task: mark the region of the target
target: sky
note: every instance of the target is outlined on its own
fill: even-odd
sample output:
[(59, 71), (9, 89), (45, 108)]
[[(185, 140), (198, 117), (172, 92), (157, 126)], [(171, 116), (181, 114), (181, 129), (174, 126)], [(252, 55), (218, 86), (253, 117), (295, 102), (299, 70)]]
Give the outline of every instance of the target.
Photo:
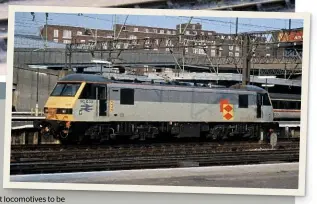
[[(104, 15), (84, 14), (81, 16), (73, 13), (71, 14), (49, 13), (48, 20), (48, 24), (63, 25), (83, 27), (93, 29), (100, 29), (111, 30), (115, 19), (117, 24), (123, 24), (127, 16), (128, 15)], [(177, 24), (186, 23), (190, 20), (190, 16), (186, 17), (176, 16), (153, 16), (129, 15), (125, 24), (133, 25), (157, 27), (175, 29)], [(274, 19), (246, 18), (239, 18), (238, 32), (242, 32), (263, 31), (270, 30), (289, 29), (289, 19)], [(24, 12), (20, 13), (16, 13), (15, 20), (15, 34), (34, 35), (39, 35), (39, 28), (45, 24), (45, 13), (35, 13), (35, 17), (33, 22), (33, 16), (28, 12)], [(198, 23), (202, 24), (203, 30), (211, 30), (220, 33), (235, 33), (236, 27), (236, 18), (194, 17), (190, 23)], [(303, 21), (300, 19), (292, 19), (291, 24), (291, 28), (303, 27)]]

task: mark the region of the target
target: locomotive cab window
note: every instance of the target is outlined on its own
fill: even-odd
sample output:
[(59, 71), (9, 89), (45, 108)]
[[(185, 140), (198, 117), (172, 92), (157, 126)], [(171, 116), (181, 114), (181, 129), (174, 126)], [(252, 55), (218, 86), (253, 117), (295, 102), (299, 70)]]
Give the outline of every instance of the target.
[(51, 96), (68, 96), (72, 97), (75, 96), (81, 84), (79, 83), (58, 83), (55, 87), (51, 94)]
[(121, 89), (120, 92), (120, 104), (125, 105), (134, 105), (134, 89)]
[(98, 100), (102, 99), (106, 99), (106, 87), (105, 85), (91, 84), (87, 83), (84, 88), (80, 96), (80, 99), (98, 99)]
[(248, 95), (239, 95), (239, 108), (248, 108)]
[(80, 99), (96, 99), (96, 87), (92, 84), (86, 84), (83, 90), (82, 91), (81, 96), (80, 94)]

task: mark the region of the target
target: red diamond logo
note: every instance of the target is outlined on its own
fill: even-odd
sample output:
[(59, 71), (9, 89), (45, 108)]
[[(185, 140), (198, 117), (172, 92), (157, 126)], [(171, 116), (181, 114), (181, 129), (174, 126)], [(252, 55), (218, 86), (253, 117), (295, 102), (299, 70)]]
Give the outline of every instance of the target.
[(224, 109), (228, 112), (230, 112), (232, 109), (233, 108), (229, 105), (227, 105)]
[(224, 116), (227, 120), (228, 120), (232, 118), (232, 115), (228, 113)]

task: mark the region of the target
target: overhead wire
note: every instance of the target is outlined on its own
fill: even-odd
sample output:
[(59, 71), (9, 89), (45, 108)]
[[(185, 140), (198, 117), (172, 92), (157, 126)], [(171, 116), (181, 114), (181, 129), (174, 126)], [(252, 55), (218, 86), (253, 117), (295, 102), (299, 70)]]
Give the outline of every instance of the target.
[[(202, 24), (209, 24), (224, 27), (229, 29), (229, 33), (231, 33), (231, 31), (233, 24), (235, 27), (235, 22), (230, 21), (226, 21), (218, 19), (214, 19), (198, 17), (193, 17), (193, 22), (199, 22)], [(36, 20), (32, 20), (31, 15), (30, 18), (16, 18), (16, 27), (23, 27), (27, 28), (32, 27), (32, 28), (37, 27), (38, 29), (43, 26), (44, 26), (45, 21), (43, 21), (37, 18)], [(244, 27), (245, 29), (244, 30), (252, 31), (252, 28), (257, 28), (274, 29), (278, 29), (279, 30), (283, 28), (279, 27), (275, 27), (264, 25), (262, 25), (252, 24), (250, 20), (249, 23), (245, 23), (239, 22), (239, 27)], [(89, 18), (90, 19), (112, 22), (112, 20), (107, 19), (96, 16), (95, 17), (81, 14), (61, 14), (64, 15), (69, 15), (79, 17)], [(55, 15), (61, 15), (59, 14), (50, 14), (49, 24), (58, 24), (56, 25), (62, 24), (65, 26), (75, 26), (74, 23), (65, 22), (61, 23), (59, 22), (61, 21), (55, 22), (55, 20), (51, 17)], [(176, 18), (181, 20), (182, 21), (187, 20), (190, 18), (187, 16), (166, 16), (164, 17), (171, 18)], [(127, 24), (130, 25), (136, 25), (129, 20)], [(277, 20), (286, 22), (286, 19), (275, 19)], [(76, 27), (86, 27), (82, 25), (78, 25), (76, 22)], [(300, 24), (300, 22), (296, 21), (293, 23)], [(166, 28), (169, 29), (176, 29), (174, 28)], [(101, 28), (96, 28), (99, 29)]]

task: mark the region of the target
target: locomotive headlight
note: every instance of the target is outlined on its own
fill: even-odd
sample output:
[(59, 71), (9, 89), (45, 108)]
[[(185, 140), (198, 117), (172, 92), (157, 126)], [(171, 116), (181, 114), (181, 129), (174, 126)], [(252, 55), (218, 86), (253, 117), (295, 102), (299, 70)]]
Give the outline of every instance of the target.
[(58, 109), (57, 112), (57, 114), (72, 114), (72, 109)]

